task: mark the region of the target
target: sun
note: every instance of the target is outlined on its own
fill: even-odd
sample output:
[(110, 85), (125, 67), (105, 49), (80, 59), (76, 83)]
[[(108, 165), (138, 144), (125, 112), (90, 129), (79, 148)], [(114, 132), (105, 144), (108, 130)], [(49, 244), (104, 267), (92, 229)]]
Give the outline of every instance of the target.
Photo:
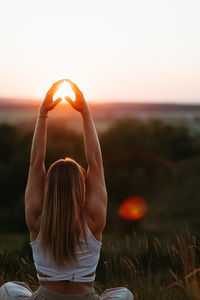
[(66, 104), (66, 101), (64, 97), (69, 96), (74, 102), (75, 100), (75, 94), (70, 85), (67, 81), (64, 81), (59, 87), (57, 91), (55, 93), (53, 97), (53, 99), (54, 101), (59, 98), (62, 98), (62, 101), (60, 102), (65, 102)]

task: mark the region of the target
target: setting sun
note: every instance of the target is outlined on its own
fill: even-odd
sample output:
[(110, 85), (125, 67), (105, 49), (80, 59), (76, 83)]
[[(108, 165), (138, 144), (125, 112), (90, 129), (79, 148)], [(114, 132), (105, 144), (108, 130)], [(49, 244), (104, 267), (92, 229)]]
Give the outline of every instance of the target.
[(132, 197), (125, 199), (120, 206), (118, 211), (120, 216), (126, 219), (134, 221), (137, 220), (141, 219), (145, 214), (147, 210), (147, 202), (145, 198), (141, 197)]
[(65, 102), (66, 103), (65, 97), (67, 96), (71, 98), (74, 102), (75, 100), (75, 94), (70, 85), (66, 80), (65, 82), (63, 82), (55, 93), (53, 97), (53, 99), (54, 101), (59, 98), (62, 98), (62, 102)]

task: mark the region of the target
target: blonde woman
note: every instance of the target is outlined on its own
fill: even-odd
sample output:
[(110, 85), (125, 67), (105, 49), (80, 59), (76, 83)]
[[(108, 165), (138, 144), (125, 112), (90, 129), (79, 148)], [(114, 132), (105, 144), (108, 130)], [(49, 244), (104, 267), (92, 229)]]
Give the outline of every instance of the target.
[(31, 152), (30, 166), (25, 196), (25, 210), (26, 220), (30, 233), (30, 242), (33, 253), (33, 258), (39, 282), (39, 289), (33, 293), (25, 283), (17, 282), (9, 282), (3, 285), (0, 290), (0, 299), (28, 299), (76, 300), (115, 299), (132, 300), (134, 295), (126, 288), (107, 289), (101, 296), (96, 294), (93, 287), (96, 269), (99, 259), (102, 242), (102, 233), (106, 224), (107, 196), (100, 145), (89, 107), (82, 93), (74, 83), (67, 79), (75, 94), (75, 102), (68, 97), (66, 99), (74, 109), (80, 113), (83, 121), (85, 154), (88, 165), (87, 172), (74, 160), (70, 158), (60, 159), (52, 164), (46, 174), (44, 162), (45, 160), (47, 133), (47, 120), (48, 114), (62, 99), (58, 99), (53, 103), (53, 95), (64, 80), (55, 83), (48, 92), (40, 108), (34, 133)]

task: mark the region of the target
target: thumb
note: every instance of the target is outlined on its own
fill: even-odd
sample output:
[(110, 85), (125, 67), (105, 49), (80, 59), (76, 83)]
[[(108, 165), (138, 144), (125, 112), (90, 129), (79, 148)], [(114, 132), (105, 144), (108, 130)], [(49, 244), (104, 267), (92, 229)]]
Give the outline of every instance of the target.
[(57, 105), (59, 103), (63, 100), (62, 99), (60, 96), (59, 98), (55, 100), (53, 104)]
[(66, 95), (65, 100), (71, 104), (73, 107), (74, 101), (71, 101), (73, 100), (69, 97), (67, 96)]
[(57, 99), (50, 105), (49, 109), (51, 110), (58, 104), (62, 101), (62, 98), (59, 98)]

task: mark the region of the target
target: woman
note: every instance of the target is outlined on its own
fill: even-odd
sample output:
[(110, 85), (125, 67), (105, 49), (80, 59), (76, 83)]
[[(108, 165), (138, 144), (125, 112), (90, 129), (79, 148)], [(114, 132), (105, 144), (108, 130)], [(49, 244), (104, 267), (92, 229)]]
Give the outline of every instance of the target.
[(25, 283), (15, 282), (9, 282), (3, 285), (0, 290), (0, 299), (59, 299), (83, 300), (90, 299), (117, 299), (130, 300), (134, 298), (129, 290), (125, 288), (108, 289), (100, 296), (95, 293), (93, 286), (102, 243), (102, 235), (106, 222), (107, 197), (101, 151), (98, 138), (89, 107), (82, 93), (74, 83), (67, 79), (75, 94), (75, 102), (68, 97), (65, 98), (76, 111), (80, 112), (83, 121), (85, 153), (88, 166), (87, 172), (75, 161), (69, 158), (61, 159), (52, 164), (46, 174), (44, 163), (46, 150), (47, 130), (47, 120), (48, 114), (62, 99), (58, 99), (53, 102), (53, 95), (64, 80), (55, 83), (48, 92), (40, 108), (32, 143), (30, 166), (25, 196), (25, 208), (26, 222), (30, 232), (30, 242), (32, 249), (34, 262), (40, 286), (34, 294)]

